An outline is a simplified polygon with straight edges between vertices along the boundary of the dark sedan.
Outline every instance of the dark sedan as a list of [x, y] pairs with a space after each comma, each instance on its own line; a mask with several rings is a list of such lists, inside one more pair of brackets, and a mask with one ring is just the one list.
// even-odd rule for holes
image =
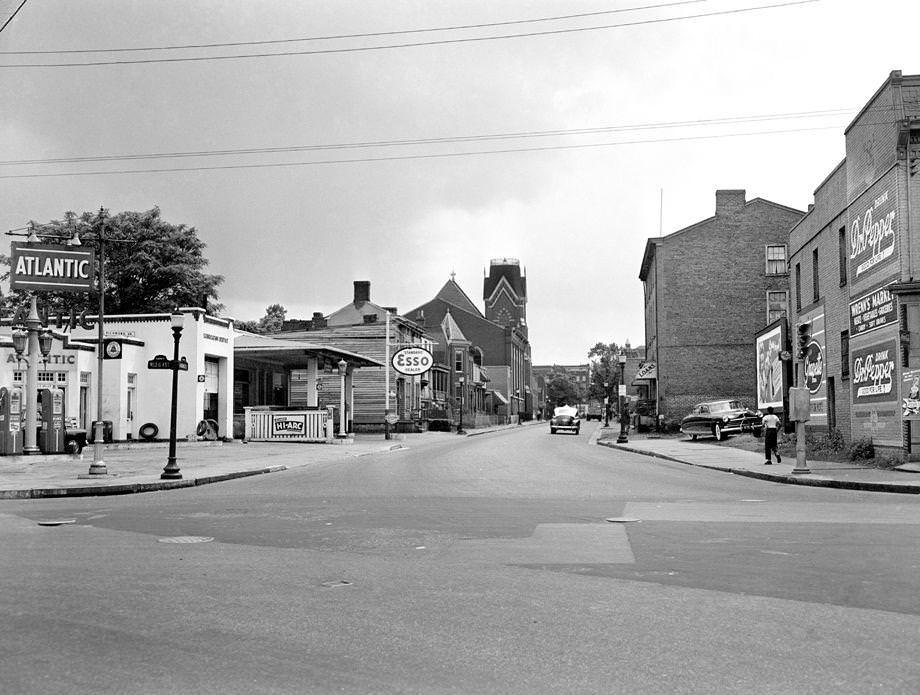
[[752, 432], [758, 437], [762, 431], [762, 414], [743, 406], [741, 402], [736, 400], [725, 400], [700, 403], [695, 406], [692, 412], [681, 421], [681, 431], [695, 440], [699, 436], [713, 436], [718, 440], [724, 439], [725, 435], [733, 433]]

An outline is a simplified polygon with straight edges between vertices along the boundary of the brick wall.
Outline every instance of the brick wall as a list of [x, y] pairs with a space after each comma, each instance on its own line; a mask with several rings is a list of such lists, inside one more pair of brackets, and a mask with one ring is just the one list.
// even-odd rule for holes
[[663, 238], [656, 250], [658, 305], [656, 314], [648, 316], [647, 325], [658, 319], [659, 407], [668, 419], [680, 419], [696, 401], [736, 397], [753, 406], [756, 402], [756, 370], [754, 334], [766, 324], [766, 291], [771, 290], [788, 290], [788, 275], [766, 276], [766, 245], [787, 244], [789, 230], [802, 216], [801, 212], [760, 199], [745, 201], [744, 190], [717, 191], [717, 207], [715, 216]]

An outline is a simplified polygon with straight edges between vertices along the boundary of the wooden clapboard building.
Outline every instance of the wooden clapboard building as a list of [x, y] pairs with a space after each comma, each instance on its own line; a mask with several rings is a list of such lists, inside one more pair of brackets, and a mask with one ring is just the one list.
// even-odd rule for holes
[[[354, 281], [354, 293], [352, 301], [325, 317], [317, 311], [311, 320], [286, 320], [278, 339], [307, 340], [365, 356], [383, 363], [386, 367], [360, 369], [355, 373], [351, 382], [353, 400], [346, 397], [346, 402], [353, 402], [353, 412], [347, 415], [355, 431], [377, 431], [383, 429], [385, 411], [388, 399], [390, 409], [406, 426], [419, 420], [422, 401], [422, 384], [427, 382], [428, 375], [404, 376], [393, 369], [388, 359], [398, 348], [413, 345], [431, 350], [430, 341], [426, 338], [421, 326], [397, 314], [396, 307], [385, 307], [370, 301], [370, 281]], [[341, 384], [337, 366], [328, 361], [318, 373], [318, 401], [320, 406], [339, 404]], [[301, 389], [297, 373], [291, 375], [291, 402], [297, 404]], [[389, 323], [390, 349], [385, 342]], [[389, 400], [387, 396], [387, 381], [389, 385]]]

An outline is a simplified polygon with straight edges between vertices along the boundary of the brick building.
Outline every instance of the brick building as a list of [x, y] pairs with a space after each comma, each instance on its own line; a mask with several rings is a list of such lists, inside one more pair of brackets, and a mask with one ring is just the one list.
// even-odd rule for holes
[[916, 169], [920, 160], [920, 75], [906, 76], [894, 70], [845, 130], [845, 157], [814, 191], [814, 201], [805, 217], [790, 231], [793, 309], [790, 334], [796, 342], [796, 326], [808, 322], [811, 339], [804, 365], [805, 383], [812, 395], [811, 429], [837, 428], [848, 440], [871, 437], [876, 446], [918, 455], [920, 448], [920, 400], [910, 387], [920, 384], [920, 244], [920, 228], [911, 204], [920, 194]]
[[639, 276], [644, 285], [646, 363], [653, 363], [656, 378], [648, 380], [648, 398], [669, 423], [682, 418], [696, 402], [737, 397], [749, 405], [756, 404], [755, 333], [767, 324], [787, 314], [789, 283], [787, 260], [788, 230], [801, 219], [804, 212], [760, 198], [747, 201], [744, 190], [717, 190], [715, 215], [664, 237], [648, 238]]

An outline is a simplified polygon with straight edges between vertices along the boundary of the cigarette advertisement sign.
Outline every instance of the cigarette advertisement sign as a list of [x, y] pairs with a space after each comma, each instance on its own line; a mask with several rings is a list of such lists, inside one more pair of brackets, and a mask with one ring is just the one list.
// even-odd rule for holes
[[785, 345], [785, 322], [781, 322], [769, 327], [763, 333], [756, 338], [757, 390], [757, 409], [765, 409], [771, 406], [780, 410], [783, 406], [783, 400], [786, 384], [784, 363], [780, 357]]
[[892, 401], [897, 399], [895, 380], [897, 376], [896, 364], [897, 354], [897, 346], [893, 339], [853, 351], [851, 373], [854, 405], [878, 402]]
[[920, 420], [920, 369], [911, 369], [902, 371], [901, 389], [902, 409], [902, 418], [906, 420]]
[[849, 268], [850, 280], [854, 283], [883, 268], [890, 266], [897, 258], [896, 247], [899, 230], [899, 221], [897, 217], [897, 198], [894, 178], [892, 174], [884, 178], [871, 188], [854, 204], [850, 206], [848, 229], [849, 253]]
[[32, 244], [25, 242], [13, 242], [11, 246], [10, 287], [14, 290], [52, 290], [70, 292], [81, 292], [93, 290], [94, 266], [94, 250], [90, 247], [68, 247], [46, 244]]
[[851, 302], [849, 306], [850, 312], [850, 335], [851, 339], [877, 329], [892, 325], [897, 322], [897, 313], [894, 298], [884, 286], [872, 290]]

